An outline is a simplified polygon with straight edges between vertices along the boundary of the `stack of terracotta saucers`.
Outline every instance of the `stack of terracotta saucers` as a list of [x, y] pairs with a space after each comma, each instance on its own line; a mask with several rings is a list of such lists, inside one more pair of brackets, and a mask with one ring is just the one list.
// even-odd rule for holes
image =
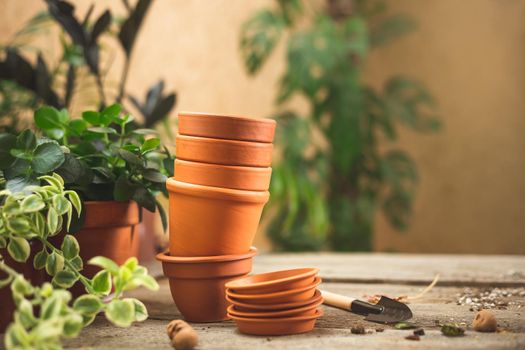
[[251, 271], [252, 259], [256, 252], [252, 246], [263, 208], [269, 197], [268, 187], [270, 182], [273, 141], [276, 124], [275, 120], [195, 113], [179, 113], [179, 134], [176, 139], [176, 156], [174, 177], [167, 180], [167, 188], [169, 192], [169, 252], [157, 255], [162, 262], [165, 275], [170, 279], [170, 288], [176, 305], [187, 320], [198, 322], [211, 322], [227, 319], [227, 308], [229, 304], [225, 299], [225, 282], [244, 276]]
[[227, 300], [233, 304], [228, 309], [228, 316], [234, 319], [240, 332], [255, 335], [283, 335], [309, 332], [314, 328], [316, 319], [322, 315], [322, 311], [318, 308], [323, 302], [321, 294], [317, 287], [322, 281], [317, 275], [319, 269], [309, 268], [298, 269], [279, 271], [255, 275], [234, 280], [226, 284], [226, 290]]

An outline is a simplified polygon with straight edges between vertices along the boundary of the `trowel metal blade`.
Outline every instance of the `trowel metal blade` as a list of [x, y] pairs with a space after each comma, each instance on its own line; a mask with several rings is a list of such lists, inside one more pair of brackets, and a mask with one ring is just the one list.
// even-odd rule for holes
[[407, 320], [413, 317], [413, 315], [411, 311], [406, 304], [400, 302], [389, 298], [384, 296], [382, 296], [376, 305], [383, 306], [383, 311], [378, 314], [369, 314], [365, 319], [365, 320], [378, 323], [395, 323]]

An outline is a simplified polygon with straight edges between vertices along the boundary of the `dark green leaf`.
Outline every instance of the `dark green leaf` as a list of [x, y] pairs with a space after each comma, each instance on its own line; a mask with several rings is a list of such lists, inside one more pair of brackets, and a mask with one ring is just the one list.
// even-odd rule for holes
[[142, 187], [138, 187], [135, 192], [133, 196], [133, 199], [142, 207], [143, 207], [151, 212], [155, 212], [156, 204], [154, 196], [146, 189]]
[[48, 255], [45, 249], [41, 250], [43, 251], [38, 252], [35, 256], [33, 261], [33, 265], [35, 269], [40, 270], [44, 268], [45, 267]]
[[14, 148], [17, 142], [17, 138], [13, 135], [9, 134], [0, 134], [0, 168], [1, 170], [5, 169], [11, 165], [15, 158], [11, 155], [10, 150]]
[[99, 36], [100, 35], [107, 29], [111, 22], [111, 14], [109, 10], [106, 10], [97, 20], [94, 25], [91, 34], [91, 42], [95, 44]]
[[23, 150], [28, 151], [32, 151], [35, 149], [36, 145], [36, 138], [34, 134], [30, 129], [25, 129], [17, 138], [17, 148]]
[[92, 125], [99, 125], [100, 121], [100, 113], [95, 111], [86, 111], [82, 113], [82, 116], [83, 120], [84, 120]]
[[160, 216], [162, 225], [164, 231], [165, 233], [168, 227], [168, 219], [166, 213], [163, 206], [156, 200], [156, 206]]
[[126, 162], [137, 165], [143, 165], [143, 161], [138, 156], [131, 152], [123, 149], [119, 149], [118, 152], [119, 154]]
[[81, 119], [74, 119], [70, 121], [69, 120], [68, 126], [73, 132], [75, 136], [80, 136], [84, 130], [85, 131], [87, 128], [87, 124], [85, 120]]
[[152, 138], [145, 141], [140, 148], [142, 154], [144, 154], [150, 151], [154, 150], [158, 148], [160, 144], [160, 139], [156, 138]]
[[166, 176], [161, 173], [156, 169], [150, 168], [146, 168], [142, 173], [143, 177], [147, 180], [153, 182], [161, 183], [165, 183], [166, 181]]
[[56, 108], [47, 106], [43, 106], [36, 110], [34, 116], [35, 123], [39, 128], [43, 130], [62, 129], [64, 125], [59, 121], [61, 120], [60, 113]]
[[113, 195], [115, 200], [120, 201], [126, 201], [132, 198], [136, 188], [136, 185], [135, 185], [128, 180], [125, 176], [120, 176], [115, 183], [115, 185]]
[[39, 184], [37, 179], [30, 177], [24, 177], [20, 176], [12, 179], [9, 179], [6, 184], [6, 189], [7, 189], [13, 192], [24, 192], [27, 188], [29, 186], [35, 186]]
[[63, 151], [60, 146], [54, 143], [46, 143], [38, 145], [35, 151], [33, 159], [31, 164], [33, 169], [36, 173], [43, 174], [49, 173], [57, 168], [64, 162], [65, 158]]

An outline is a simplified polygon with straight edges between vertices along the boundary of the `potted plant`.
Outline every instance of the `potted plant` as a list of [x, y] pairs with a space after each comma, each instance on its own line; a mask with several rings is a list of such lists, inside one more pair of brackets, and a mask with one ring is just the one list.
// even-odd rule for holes
[[[64, 189], [64, 181], [58, 174], [51, 176], [41, 176], [36, 179], [44, 182], [44, 186], [34, 185], [26, 187], [23, 192], [13, 192], [8, 189], [0, 190], [0, 270], [1, 274], [0, 287], [0, 297], [2, 301], [0, 312], [0, 324], [4, 325], [14, 320], [8, 327], [5, 336], [5, 345], [7, 349], [34, 348], [60, 348], [60, 336], [73, 337], [78, 335], [82, 328], [90, 324], [99, 312], [104, 312], [107, 319], [115, 325], [123, 327], [129, 326], [135, 321], [144, 321], [147, 317], [147, 310], [143, 303], [133, 298], [123, 298], [123, 292], [141, 286], [154, 290], [158, 290], [158, 285], [143, 266], [139, 266], [136, 258], [130, 258], [121, 266], [104, 257], [95, 257], [88, 263], [103, 268], [91, 280], [81, 272], [83, 268], [79, 244], [73, 235], [66, 234], [59, 248], [53, 244], [51, 238], [59, 234], [63, 228], [68, 229], [74, 217], [82, 213], [82, 205], [79, 197], [75, 191]], [[52, 283], [46, 282], [40, 286], [35, 286], [5, 261], [7, 256], [18, 263], [31, 263], [35, 271], [44, 270], [53, 277]], [[77, 280], [83, 285], [88, 293], [72, 300], [71, 293], [62, 289], [71, 287]], [[39, 243], [38, 251], [29, 262], [31, 254], [31, 241]], [[31, 269], [26, 269], [25, 273], [30, 274]], [[107, 300], [112, 290], [112, 299]], [[6, 286], [10, 287], [12, 299], [8, 290]]]
[[[53, 107], [41, 107], [35, 112], [34, 119], [37, 128], [45, 137], [37, 138], [31, 130], [25, 130], [17, 136], [6, 134], [0, 135], [0, 168], [6, 180], [6, 188], [13, 192], [22, 191], [28, 186], [38, 184], [37, 177], [55, 172], [63, 178], [66, 189], [78, 193], [85, 209], [77, 220], [73, 218], [71, 229], [82, 247], [82, 258], [85, 262], [97, 255], [105, 256], [121, 264], [138, 253], [138, 234], [136, 227], [140, 220], [140, 208], [154, 212], [157, 208], [166, 227], [166, 216], [162, 207], [154, 197], [159, 193], [166, 192], [165, 186], [166, 176], [172, 172], [173, 162], [171, 155], [165, 150], [160, 150], [160, 140], [155, 136], [156, 132], [150, 129], [137, 129], [131, 115], [121, 113], [121, 106], [115, 103], [99, 112], [87, 111], [82, 114], [82, 118], [72, 119], [66, 110], [58, 110]], [[87, 276], [92, 276], [98, 271], [94, 266], [86, 269]], [[60, 244], [63, 237], [59, 236], [54, 239]]]

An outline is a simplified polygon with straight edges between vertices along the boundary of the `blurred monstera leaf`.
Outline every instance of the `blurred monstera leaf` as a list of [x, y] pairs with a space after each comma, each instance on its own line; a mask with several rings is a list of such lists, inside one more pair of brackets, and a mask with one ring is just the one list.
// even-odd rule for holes
[[129, 95], [129, 99], [134, 106], [140, 111], [144, 118], [144, 127], [150, 128], [167, 116], [174, 106], [176, 102], [176, 93], [172, 93], [167, 95], [163, 95], [164, 85], [164, 81], [161, 80], [150, 88], [146, 94], [144, 103], [142, 103], [135, 97]]

